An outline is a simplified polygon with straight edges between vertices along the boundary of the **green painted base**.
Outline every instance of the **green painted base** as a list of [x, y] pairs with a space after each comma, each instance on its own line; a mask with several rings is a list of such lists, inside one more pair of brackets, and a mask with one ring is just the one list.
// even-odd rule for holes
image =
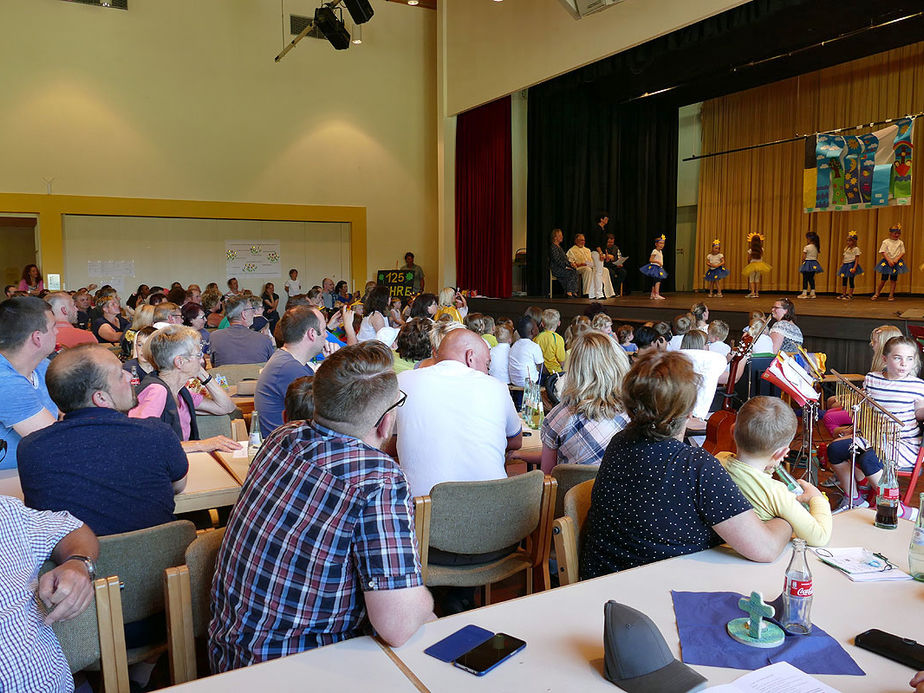
[[767, 621], [762, 621], [759, 638], [752, 638], [749, 634], [749, 618], [738, 618], [727, 623], [727, 631], [730, 636], [737, 641], [746, 645], [759, 648], [774, 648], [783, 644], [785, 637], [784, 631], [779, 626]]

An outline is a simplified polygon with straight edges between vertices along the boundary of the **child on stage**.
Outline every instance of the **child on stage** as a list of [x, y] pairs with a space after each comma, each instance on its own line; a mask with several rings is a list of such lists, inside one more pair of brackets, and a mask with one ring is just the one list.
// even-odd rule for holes
[[803, 277], [802, 292], [797, 298], [804, 299], [809, 298], [816, 299], [815, 284], [815, 274], [823, 272], [823, 269], [817, 260], [820, 249], [820, 241], [817, 233], [810, 231], [805, 234], [807, 242], [802, 251], [802, 263], [799, 270]]
[[863, 270], [859, 264], [858, 259], [861, 252], [857, 246], [858, 236], [856, 231], [849, 231], [847, 238], [847, 244], [843, 253], [843, 262], [838, 272], [842, 283], [842, 292], [837, 298], [843, 300], [852, 300], [854, 291], [856, 277], [863, 273]]
[[881, 281], [871, 300], [876, 300], [880, 295], [887, 280], [890, 282], [889, 301], [894, 301], [895, 287], [900, 274], [908, 273], [909, 269], [903, 260], [906, 251], [903, 242], [900, 238], [901, 232], [901, 224], [895, 224], [889, 228], [890, 238], [884, 239], [879, 249], [882, 259], [876, 266], [876, 271], [881, 274]]
[[704, 278], [709, 284], [709, 293], [708, 295], [711, 299], [715, 290], [717, 297], [723, 297], [721, 286], [721, 280], [728, 276], [730, 272], [725, 266], [725, 260], [724, 255], [721, 251], [721, 244], [718, 238], [712, 242], [712, 248], [710, 253], [706, 256], [707, 271]]
[[659, 300], [664, 300], [664, 298], [660, 293], [660, 289], [661, 281], [669, 276], [663, 268], [663, 255], [662, 251], [665, 245], [666, 238], [663, 234], [655, 239], [654, 248], [651, 253], [648, 263], [640, 268], [641, 273], [648, 277], [652, 280], [652, 285], [650, 299]]
[[749, 288], [750, 292], [747, 296], [749, 298], [758, 298], [759, 294], [760, 284], [762, 275], [769, 273], [772, 267], [762, 260], [762, 244], [764, 239], [763, 235], [757, 232], [753, 232], [748, 235], [748, 258], [749, 262], [744, 268], [742, 273], [748, 277]]

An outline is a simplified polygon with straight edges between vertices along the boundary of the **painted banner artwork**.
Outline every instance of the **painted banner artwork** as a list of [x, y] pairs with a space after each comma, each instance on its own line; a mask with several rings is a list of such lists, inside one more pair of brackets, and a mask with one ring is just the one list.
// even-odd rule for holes
[[239, 241], [225, 241], [226, 267], [227, 277], [233, 277], [277, 278], [281, 276], [280, 267], [280, 242], [276, 240], [243, 240]]
[[805, 212], [834, 211], [845, 211], [889, 205], [908, 205], [911, 201], [913, 119], [904, 118], [881, 130], [863, 135], [838, 135], [820, 134], [807, 141], [807, 161], [803, 176], [803, 203]]

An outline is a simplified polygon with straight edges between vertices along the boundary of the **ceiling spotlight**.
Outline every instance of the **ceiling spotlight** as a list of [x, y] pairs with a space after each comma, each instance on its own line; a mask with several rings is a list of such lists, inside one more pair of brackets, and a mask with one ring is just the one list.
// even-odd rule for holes
[[370, 4], [369, 0], [343, 0], [344, 3], [355, 25], [360, 25], [368, 21], [372, 18], [374, 11]]
[[354, 29], [352, 36], [352, 43], [355, 45], [359, 45], [363, 43], [362, 34], [362, 25], [356, 25]]
[[346, 29], [342, 19], [338, 19], [333, 10], [326, 5], [315, 10], [314, 23], [320, 30], [335, 49], [339, 50], [343, 50], [348, 48], [350, 44], [350, 34]]
[[419, 0], [407, 0], [407, 4], [410, 6], [416, 6], [419, 4]]

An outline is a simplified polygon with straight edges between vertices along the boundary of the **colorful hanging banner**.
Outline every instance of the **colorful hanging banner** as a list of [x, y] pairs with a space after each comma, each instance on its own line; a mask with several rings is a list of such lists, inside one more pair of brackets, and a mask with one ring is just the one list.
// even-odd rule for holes
[[[904, 118], [881, 130], [857, 136], [847, 136], [820, 134], [814, 138], [814, 166], [809, 158], [803, 177], [804, 212], [835, 211], [847, 211], [889, 205], [908, 205], [911, 201], [913, 138], [914, 120]], [[814, 185], [813, 195], [809, 190], [810, 179]]]

